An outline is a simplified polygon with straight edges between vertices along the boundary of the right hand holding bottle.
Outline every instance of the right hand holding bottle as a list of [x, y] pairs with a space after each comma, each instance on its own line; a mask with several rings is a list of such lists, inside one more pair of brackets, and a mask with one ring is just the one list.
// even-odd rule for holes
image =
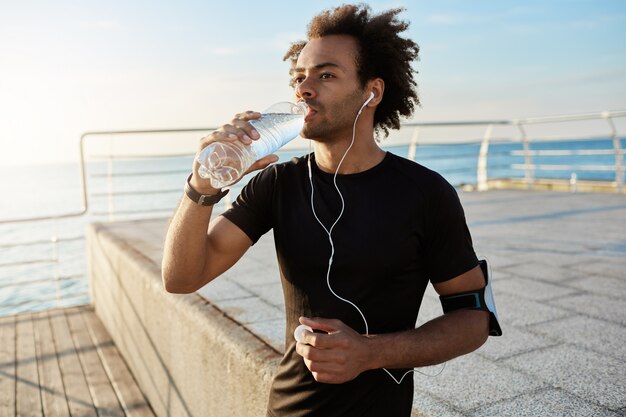
[[[240, 142], [246, 146], [251, 144], [253, 140], [257, 140], [261, 137], [257, 131], [248, 121], [257, 119], [261, 117], [261, 113], [252, 111], [237, 114], [230, 122], [211, 132], [206, 137], [202, 138], [199, 145], [198, 154], [206, 147], [215, 142]], [[192, 187], [201, 193], [210, 195], [218, 193], [220, 190], [212, 186], [210, 180], [201, 178], [198, 172], [200, 165], [198, 161], [194, 157], [193, 175], [190, 181]], [[276, 154], [272, 154], [255, 161], [253, 164], [237, 181], [250, 172], [262, 169], [279, 160]]]

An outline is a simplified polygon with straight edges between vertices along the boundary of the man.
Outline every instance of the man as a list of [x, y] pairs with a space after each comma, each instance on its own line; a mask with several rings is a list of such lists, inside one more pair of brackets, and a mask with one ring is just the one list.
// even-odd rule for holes
[[[310, 106], [301, 135], [314, 143], [314, 153], [285, 163], [268, 166], [278, 159], [272, 155], [257, 161], [251, 170], [266, 168], [248, 183], [231, 209], [209, 222], [212, 209], [184, 197], [172, 220], [165, 246], [163, 278], [167, 292], [192, 293], [227, 270], [265, 233], [273, 228], [286, 306], [286, 351], [269, 395], [268, 416], [410, 416], [412, 406], [413, 385], [412, 374], [400, 380], [407, 369], [440, 363], [477, 349], [487, 339], [489, 316], [485, 310], [459, 308], [414, 329], [421, 300], [429, 280], [442, 297], [482, 289], [485, 285], [456, 192], [441, 176], [413, 162], [383, 151], [376, 143], [375, 134], [399, 127], [399, 117], [410, 115], [418, 102], [411, 64], [417, 57], [418, 45], [399, 36], [408, 26], [397, 19], [400, 8], [372, 16], [368, 7], [346, 5], [324, 12], [311, 20], [307, 41], [294, 44], [284, 59], [292, 59], [292, 81], [296, 100], [303, 100]], [[203, 139], [201, 149], [214, 141], [240, 141], [247, 145], [259, 135], [247, 121], [260, 117], [259, 113], [245, 112]], [[188, 185], [200, 194], [214, 196], [221, 192], [199, 177], [196, 162]], [[292, 335], [299, 322], [312, 327], [297, 344]]]

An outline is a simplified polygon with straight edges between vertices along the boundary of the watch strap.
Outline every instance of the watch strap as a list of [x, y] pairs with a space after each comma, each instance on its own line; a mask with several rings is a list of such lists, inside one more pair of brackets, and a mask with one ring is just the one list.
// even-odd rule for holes
[[186, 182], [184, 190], [186, 195], [194, 202], [200, 205], [205, 206], [211, 206], [219, 202], [223, 197], [227, 195], [230, 189], [222, 190], [216, 194], [212, 195], [205, 195], [201, 194], [192, 187], [190, 183], [193, 174], [190, 174]]

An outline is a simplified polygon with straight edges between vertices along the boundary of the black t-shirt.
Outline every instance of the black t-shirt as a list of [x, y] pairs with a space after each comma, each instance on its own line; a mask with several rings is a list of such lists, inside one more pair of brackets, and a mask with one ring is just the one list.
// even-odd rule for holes
[[[345, 204], [343, 215], [332, 231], [335, 250], [329, 284], [337, 294], [356, 304], [367, 319], [370, 335], [414, 329], [422, 298], [428, 282], [441, 282], [455, 277], [475, 267], [477, 262], [462, 208], [454, 188], [438, 174], [412, 161], [387, 153], [383, 161], [373, 168], [360, 173], [336, 176]], [[285, 353], [270, 393], [268, 416], [280, 417], [317, 416], [410, 416], [412, 407], [413, 379], [409, 374], [399, 386], [382, 370], [367, 371], [345, 384], [324, 384], [316, 382], [295, 349], [294, 330], [301, 316], [339, 319], [361, 333], [365, 332], [364, 320], [354, 307], [340, 300], [330, 292], [326, 279], [331, 248], [327, 234], [315, 219], [311, 206], [311, 190], [306, 156], [266, 168], [246, 185], [230, 210], [222, 214], [239, 227], [255, 242], [266, 232], [273, 229], [286, 307]], [[315, 212], [328, 230], [341, 211], [341, 201], [333, 182], [333, 175], [319, 170], [312, 155]], [[397, 379], [407, 370], [391, 370]]]

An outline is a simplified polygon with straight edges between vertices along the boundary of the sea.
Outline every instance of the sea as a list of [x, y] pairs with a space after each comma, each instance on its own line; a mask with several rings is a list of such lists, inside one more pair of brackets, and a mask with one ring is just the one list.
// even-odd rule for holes
[[[88, 207], [86, 213], [80, 214], [83, 208], [81, 177], [78, 163], [0, 167], [0, 316], [89, 303], [86, 267], [85, 229], [89, 223], [169, 217], [180, 200], [184, 183], [190, 171], [193, 154], [185, 155], [87, 161], [85, 172]], [[418, 146], [415, 151], [415, 161], [442, 174], [450, 183], [458, 187], [476, 183], [476, 169], [480, 143], [455, 143], [451, 144], [427, 144]], [[524, 162], [521, 142], [505, 142], [490, 144], [487, 170], [490, 178], [522, 178], [525, 172], [514, 167]], [[609, 167], [615, 164], [615, 156], [608, 153], [601, 155], [537, 156], [532, 159], [535, 164], [580, 166], [588, 165]], [[599, 138], [591, 140], [567, 140], [535, 142], [530, 145], [532, 150], [609, 150], [614, 148], [610, 138]], [[537, 170], [534, 177], [567, 180], [575, 176], [577, 180], [613, 181], [615, 177], [614, 171], [601, 169], [594, 171], [572, 170]], [[308, 153], [308, 150], [279, 151], [280, 162]], [[383, 146], [386, 150], [405, 157], [409, 155], [409, 145]], [[53, 219], [12, 222], [6, 221], [36, 217], [58, 217]], [[236, 196], [249, 177], [232, 188], [231, 195]], [[626, 148], [626, 139], [621, 139], [622, 149]], [[225, 205], [215, 208], [221, 212]]]

